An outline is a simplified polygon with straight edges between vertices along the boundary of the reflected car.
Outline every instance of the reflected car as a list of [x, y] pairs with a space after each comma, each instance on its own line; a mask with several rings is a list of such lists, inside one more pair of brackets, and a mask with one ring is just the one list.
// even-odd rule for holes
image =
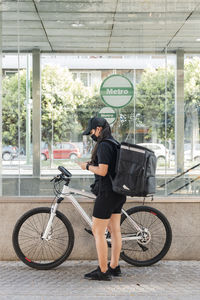
[[138, 145], [145, 147], [153, 151], [154, 151], [154, 152], [156, 156], [158, 164], [159, 163], [165, 163], [165, 161], [166, 159], [168, 163], [170, 157], [170, 153], [169, 149], [166, 148], [163, 144], [151, 143], [139, 143]]
[[5, 146], [3, 146], [2, 151], [2, 159], [6, 161], [12, 160], [16, 157], [18, 156], [18, 151], [17, 147], [9, 145]]
[[[56, 143], [53, 148], [53, 158], [56, 159], [73, 159], [80, 158], [80, 151], [78, 147], [74, 144], [69, 142], [64, 142], [62, 143]], [[46, 160], [50, 158], [49, 152], [48, 148], [46, 148], [41, 151], [41, 160]]]
[[194, 144], [193, 149], [193, 154], [192, 156], [191, 149], [191, 144], [184, 144], [184, 159], [188, 161], [194, 160], [194, 161], [198, 163], [199, 161], [200, 163], [200, 144]]

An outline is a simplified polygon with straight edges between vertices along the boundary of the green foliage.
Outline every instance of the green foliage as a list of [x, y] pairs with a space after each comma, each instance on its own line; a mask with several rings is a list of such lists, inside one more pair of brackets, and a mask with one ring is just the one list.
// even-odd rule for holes
[[[72, 74], [65, 68], [57, 66], [45, 66], [42, 71], [41, 81], [42, 93], [41, 105], [42, 107], [42, 139], [50, 146], [52, 142], [52, 136], [54, 142], [73, 140], [74, 135], [81, 137], [81, 132], [86, 128], [89, 118], [97, 114], [100, 109], [106, 105], [101, 101], [99, 93], [99, 86], [85, 87], [80, 80], [73, 80]], [[136, 86], [135, 95], [135, 109], [136, 121], [134, 118], [134, 100], [127, 106], [118, 111], [118, 118], [113, 127], [113, 131], [118, 133], [121, 139], [126, 138], [127, 134], [133, 130], [134, 120], [137, 128], [146, 128], [146, 132], [144, 137], [147, 141], [152, 139], [154, 134], [160, 142], [164, 142], [165, 136], [165, 118], [167, 127], [167, 138], [174, 140], [175, 114], [175, 71], [172, 66], [166, 70], [161, 68], [144, 70], [141, 80]], [[20, 125], [20, 132], [21, 144], [25, 146], [26, 122], [26, 71], [20, 71], [20, 79], [18, 84], [18, 74], [3, 79], [3, 143], [8, 144], [17, 145], [19, 137], [18, 134]], [[199, 109], [200, 105], [200, 58], [193, 58], [195, 59], [185, 61], [185, 72], [184, 76], [185, 84], [185, 112], [190, 112], [192, 117], [192, 112]], [[18, 88], [20, 85], [20, 92], [18, 95]]]
[[89, 119], [97, 114], [101, 108], [102, 108], [106, 105], [101, 101], [99, 93], [100, 86], [94, 86], [91, 88], [87, 90], [91, 90], [90, 91], [87, 97], [84, 98], [84, 101], [83, 101], [77, 105], [77, 109], [76, 111], [78, 119], [83, 129], [84, 128], [85, 129], [87, 127]]
[[77, 92], [81, 89], [79, 87], [75, 88], [74, 82], [71, 73], [66, 69], [58, 67], [52, 66], [46, 66], [42, 72], [42, 98], [41, 102], [42, 116], [41, 115], [42, 123], [42, 140], [51, 145], [52, 137], [54, 142], [58, 142], [62, 139], [63, 141], [70, 140], [70, 135], [74, 127], [74, 116], [76, 108], [76, 105], [80, 96], [81, 95]]
[[148, 132], [145, 137], [146, 140], [150, 140], [152, 136], [152, 131], [155, 130], [158, 138], [164, 142], [165, 136], [165, 117], [167, 117], [167, 137], [174, 139], [174, 120], [175, 90], [175, 77], [174, 70], [171, 66], [170, 68], [168, 68], [166, 73], [165, 69], [161, 68], [157, 69], [149, 69], [144, 71], [141, 82], [137, 85], [137, 89], [136, 93], [137, 97], [136, 104], [137, 122], [147, 128]]
[[199, 107], [200, 99], [200, 58], [196, 57], [191, 60], [192, 59], [187, 59], [185, 62], [185, 70], [184, 77], [185, 85], [184, 89], [185, 99], [185, 109], [189, 108], [190, 107]]
[[96, 87], [85, 87], [80, 79], [73, 80], [72, 74], [65, 68], [51, 66], [47, 66], [43, 69], [42, 76], [42, 139], [50, 145], [53, 136], [54, 142], [65, 141], [70, 141], [75, 133], [80, 136], [80, 134], [86, 126], [88, 120], [93, 113], [96, 112], [96, 106], [98, 106], [99, 100]]
[[[25, 104], [26, 94], [26, 71], [20, 71], [20, 75], [18, 79], [18, 73], [13, 76], [4, 78], [2, 86], [3, 93], [2, 110], [2, 116], [3, 122], [2, 126], [3, 134], [3, 144], [7, 144], [18, 145], [19, 133], [18, 127], [25, 128], [26, 119], [26, 108]], [[22, 141], [25, 139], [25, 130], [20, 130], [20, 137]]]
[[[58, 66], [47, 66], [42, 70], [41, 81], [42, 96], [41, 99], [41, 108], [42, 112], [41, 116], [42, 130], [42, 140], [47, 143], [50, 147], [53, 139], [53, 143], [61, 141], [68, 141], [72, 139], [74, 132], [80, 133], [85, 127], [85, 123], [88, 119], [88, 109], [83, 109], [88, 106], [90, 108], [98, 102], [97, 89], [85, 87], [80, 80], [73, 80], [72, 74], [65, 68], [62, 68]], [[20, 130], [21, 145], [25, 145], [26, 125], [26, 107], [25, 103], [26, 97], [26, 71], [20, 71], [18, 78], [18, 73], [11, 77], [5, 77], [3, 81], [3, 143], [7, 144], [18, 145], [18, 134]], [[20, 93], [18, 96], [18, 80], [19, 79]]]

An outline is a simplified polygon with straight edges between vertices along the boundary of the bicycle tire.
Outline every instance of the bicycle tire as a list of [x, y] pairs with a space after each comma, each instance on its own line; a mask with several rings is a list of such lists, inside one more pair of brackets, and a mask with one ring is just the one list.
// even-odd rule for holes
[[56, 267], [63, 263], [67, 258], [70, 254], [73, 248], [74, 244], [74, 232], [72, 226], [70, 222], [65, 215], [58, 211], [56, 211], [56, 215], [53, 220], [50, 239], [46, 241], [41, 238], [45, 228], [50, 216], [51, 209], [47, 207], [39, 207], [31, 210], [22, 215], [16, 224], [13, 231], [12, 240], [14, 249], [17, 255], [21, 261], [30, 267], [40, 270], [48, 270]]
[[[143, 243], [136, 240], [128, 241], [122, 241], [122, 248], [120, 256], [123, 260], [132, 265], [140, 267], [145, 266], [149, 266], [156, 263], [164, 257], [167, 253], [171, 245], [172, 239], [172, 232], [171, 227], [166, 217], [158, 210], [154, 208], [146, 206], [137, 206], [127, 210], [126, 213], [133, 218], [135, 222], [139, 225], [144, 227], [148, 229], [149, 235], [149, 240], [147, 244], [141, 244]], [[129, 224], [126, 215], [122, 214], [121, 221], [121, 226], [122, 238], [124, 234], [132, 235], [138, 235], [137, 231], [129, 221]]]

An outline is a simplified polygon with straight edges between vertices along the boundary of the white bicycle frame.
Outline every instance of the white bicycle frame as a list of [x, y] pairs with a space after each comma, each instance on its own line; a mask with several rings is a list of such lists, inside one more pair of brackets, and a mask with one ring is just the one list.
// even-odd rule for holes
[[[86, 222], [92, 229], [92, 220], [81, 206], [73, 195], [73, 194], [77, 194], [88, 197], [89, 198], [95, 199], [97, 197], [91, 193], [85, 192], [71, 188], [68, 186], [64, 185], [61, 193], [57, 198], [58, 200], [61, 196], [61, 198], [65, 198], [69, 200], [74, 206], [78, 211]], [[48, 240], [49, 234], [51, 230], [53, 220], [56, 215], [56, 211], [58, 207], [59, 203], [52, 204], [50, 217], [45, 230], [41, 239]], [[138, 233], [143, 232], [144, 232], [144, 229], [139, 226], [138, 225], [126, 212], [123, 208], [122, 213], [126, 216], [129, 223], [136, 229]], [[139, 233], [138, 236], [124, 235], [122, 237], [122, 241], [135, 240], [140, 240], [143, 238], [142, 237]], [[111, 239], [107, 237], [107, 241], [111, 242]]]

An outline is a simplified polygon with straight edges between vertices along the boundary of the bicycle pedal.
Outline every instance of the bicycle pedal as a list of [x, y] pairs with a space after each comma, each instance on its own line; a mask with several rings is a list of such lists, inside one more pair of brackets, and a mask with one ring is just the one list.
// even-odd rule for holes
[[84, 228], [85, 231], [92, 235], [93, 235], [92, 231], [90, 229]]
[[143, 245], [142, 245], [138, 243], [138, 244], [140, 247], [144, 252], [148, 250], [148, 248]]

